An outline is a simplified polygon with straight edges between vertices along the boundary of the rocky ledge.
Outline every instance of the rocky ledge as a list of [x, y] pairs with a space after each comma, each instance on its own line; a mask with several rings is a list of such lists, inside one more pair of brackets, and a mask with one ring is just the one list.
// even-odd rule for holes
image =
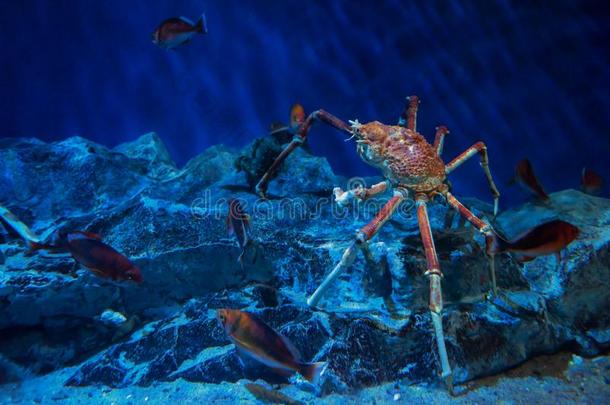
[[[337, 392], [394, 381], [437, 381], [438, 359], [427, 307], [428, 285], [424, 276], [425, 262], [415, 216], [409, 203], [380, 231], [371, 248], [385, 272], [381, 280], [369, 271], [362, 257], [340, 278], [315, 310], [307, 307], [304, 301], [338, 260], [357, 228], [369, 221], [387, 196], [340, 210], [330, 200], [332, 188], [347, 181], [333, 174], [326, 160], [297, 149], [271, 186], [271, 199], [261, 203], [251, 191], [253, 175], [277, 148], [277, 140], [258, 140], [239, 152], [220, 146], [210, 148], [178, 170], [157, 135], [149, 134], [111, 150], [78, 137], [50, 144], [33, 139], [0, 139], [0, 201], [42, 237], [60, 227], [98, 232], [106, 242], [130, 257], [142, 269], [145, 281], [142, 285], [117, 284], [100, 279], [81, 268], [71, 277], [72, 260], [67, 257], [31, 254], [20, 241], [4, 233], [0, 250], [0, 381], [11, 381], [77, 364], [76, 371], [64, 384], [82, 386], [102, 384], [117, 388], [179, 379], [215, 383], [261, 378], [276, 384], [287, 380], [256, 364], [242, 364], [214, 318], [215, 308], [228, 307], [251, 310], [292, 340], [305, 360], [329, 361], [319, 392]], [[568, 349], [588, 357], [608, 349], [610, 338], [610, 289], [610, 201], [570, 190], [554, 193], [548, 205], [530, 203], [503, 212], [493, 221], [487, 204], [463, 197], [463, 202], [509, 237], [554, 217], [566, 220], [581, 228], [581, 237], [570, 245], [560, 266], [553, 257], [542, 257], [522, 265], [506, 254], [495, 258], [501, 295], [487, 300], [488, 264], [479, 235], [458, 220], [452, 220], [442, 202], [430, 206], [431, 222], [443, 273], [444, 323], [450, 360], [458, 383], [500, 372], [538, 354]], [[241, 198], [252, 217], [252, 235], [257, 240], [242, 269], [235, 261], [239, 253], [236, 242], [226, 234], [225, 219], [228, 198]], [[297, 387], [312, 389], [297, 378]]]

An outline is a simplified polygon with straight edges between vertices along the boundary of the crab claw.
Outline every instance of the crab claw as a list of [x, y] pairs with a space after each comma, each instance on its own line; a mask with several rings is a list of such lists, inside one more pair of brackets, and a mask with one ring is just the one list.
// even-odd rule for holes
[[336, 186], [333, 190], [334, 197], [336, 202], [340, 207], [344, 207], [348, 205], [356, 196], [353, 190], [344, 191], [340, 188]]

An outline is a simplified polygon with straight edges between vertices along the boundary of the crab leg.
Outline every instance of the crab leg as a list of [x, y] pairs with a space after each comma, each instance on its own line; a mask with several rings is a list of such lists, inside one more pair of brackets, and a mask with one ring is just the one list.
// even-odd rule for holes
[[347, 268], [354, 262], [355, 257], [357, 250], [363, 243], [367, 243], [378, 231], [383, 225], [392, 215], [401, 202], [406, 198], [406, 192], [397, 189], [394, 195], [384, 206], [378, 213], [375, 218], [357, 232], [355, 239], [344, 252], [340, 261], [307, 301], [308, 306], [314, 306], [318, 303], [322, 296], [336, 278]]
[[336, 202], [341, 206], [345, 206], [351, 202], [355, 198], [360, 199], [358, 200], [363, 201], [371, 197], [386, 191], [388, 187], [388, 181], [385, 181], [375, 184], [368, 188], [360, 187], [350, 190], [344, 191], [339, 187], [335, 187], [333, 190], [334, 197]]
[[414, 131], [416, 130], [416, 121], [417, 113], [419, 102], [419, 98], [416, 96], [408, 96], [407, 99], [407, 104], [399, 120], [398, 125]]
[[442, 153], [444, 144], [444, 140], [445, 136], [449, 133], [449, 131], [447, 127], [443, 125], [440, 126], [436, 128], [435, 140], [433, 146], [436, 151], [439, 157]]
[[[477, 217], [467, 208], [461, 203], [449, 192], [446, 192], [446, 197], [447, 201], [461, 216], [467, 220], [488, 238], [493, 237], [493, 232], [491, 226]], [[497, 290], [495, 270], [495, 262], [494, 255], [489, 255], [490, 263], [490, 275], [492, 286], [492, 291], [494, 295], [497, 295]]]
[[494, 201], [494, 216], [497, 215], [499, 198], [500, 194], [493, 180], [489, 167], [487, 149], [486, 145], [482, 142], [478, 142], [476, 143], [446, 165], [445, 170], [446, 174], [450, 173], [466, 161], [477, 153], [481, 155], [481, 166], [486, 176]]
[[427, 198], [424, 194], [416, 198], [417, 214], [420, 232], [425, 252], [427, 264], [427, 269], [426, 274], [430, 281], [430, 290], [429, 307], [436, 338], [437, 346], [441, 363], [442, 373], [442, 377], [445, 381], [450, 392], [453, 393], [452, 378], [452, 373], [447, 354], [442, 324], [441, 314], [443, 307], [441, 284], [441, 279], [442, 275], [435, 248], [426, 207]]
[[287, 157], [299, 146], [303, 144], [307, 137], [310, 128], [315, 119], [328, 124], [336, 128], [347, 132], [351, 134], [350, 126], [341, 120], [329, 113], [320, 109], [310, 114], [300, 127], [293, 139], [275, 160], [267, 171], [260, 180], [256, 186], [256, 191], [263, 199], [265, 196], [269, 181]]

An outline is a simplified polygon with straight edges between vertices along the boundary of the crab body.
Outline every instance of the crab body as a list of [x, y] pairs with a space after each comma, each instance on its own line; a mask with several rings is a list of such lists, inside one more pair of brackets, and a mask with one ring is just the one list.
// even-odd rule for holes
[[393, 185], [411, 190], [415, 193], [437, 193], [446, 190], [445, 182], [446, 178], [444, 163], [433, 146], [429, 144], [423, 136], [415, 131], [396, 125], [386, 125], [375, 121], [365, 124], [355, 123], [352, 127], [352, 132], [356, 138], [357, 146], [357, 152], [364, 162], [380, 169], [386, 179], [390, 181]]

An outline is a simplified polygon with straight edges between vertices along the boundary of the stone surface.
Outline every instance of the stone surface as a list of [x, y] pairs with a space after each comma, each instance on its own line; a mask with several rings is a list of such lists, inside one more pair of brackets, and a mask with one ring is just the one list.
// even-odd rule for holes
[[[319, 392], [325, 394], [402, 379], [410, 382], [437, 381], [438, 359], [427, 306], [428, 284], [424, 274], [426, 267], [413, 206], [407, 201], [371, 242], [371, 251], [384, 270], [374, 276], [360, 254], [351, 269], [340, 276], [316, 309], [307, 308], [305, 301], [336, 263], [358, 229], [371, 219], [390, 194], [340, 210], [331, 201], [333, 186], [347, 187], [346, 180], [333, 174], [326, 160], [299, 149], [288, 159], [269, 189], [271, 200], [259, 201], [250, 191], [260, 160], [244, 162], [244, 156], [265, 160], [255, 150], [258, 141], [239, 152], [219, 145], [207, 150], [178, 170], [157, 136], [152, 133], [111, 150], [77, 137], [48, 145], [34, 139], [0, 140], [0, 201], [43, 237], [59, 227], [99, 232], [107, 243], [129, 256], [143, 270], [143, 285], [111, 283], [79, 268], [76, 279], [70, 275], [73, 264], [69, 257], [28, 253], [21, 241], [4, 234], [0, 250], [0, 374], [17, 378], [20, 367], [39, 375], [74, 363], [79, 365], [64, 381], [69, 385], [122, 387], [182, 379], [195, 382], [218, 383], [260, 378], [277, 384], [288, 380], [259, 365], [241, 360], [213, 317], [216, 307], [242, 308], [256, 313], [293, 342], [306, 361], [329, 361]], [[558, 268], [553, 257], [543, 257], [522, 265], [506, 254], [495, 257], [501, 296], [485, 300], [489, 286], [488, 261], [484, 254], [482, 238], [469, 226], [447, 216], [447, 207], [439, 200], [428, 207], [443, 274], [444, 324], [450, 360], [458, 383], [505, 370], [541, 352], [552, 352], [568, 347], [583, 354], [592, 355], [608, 348], [610, 302], [607, 284], [610, 261], [610, 201], [569, 190], [552, 194], [550, 206], [528, 204], [502, 213], [492, 221], [489, 204], [462, 197], [463, 202], [509, 237], [547, 220], [558, 217], [580, 227], [583, 235], [567, 249], [564, 263]], [[239, 251], [236, 241], [226, 233], [227, 199], [240, 197], [251, 216], [253, 244], [242, 269], [236, 261]], [[101, 316], [106, 310], [124, 314], [126, 321], [116, 325], [103, 322]], [[368, 185], [379, 179], [363, 179]]]

